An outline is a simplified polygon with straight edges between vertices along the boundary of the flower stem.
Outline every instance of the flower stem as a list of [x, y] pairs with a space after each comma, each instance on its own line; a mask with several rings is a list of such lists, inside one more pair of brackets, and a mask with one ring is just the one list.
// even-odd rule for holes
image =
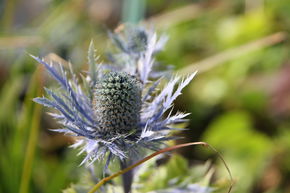
[[[129, 171], [128, 172], [123, 174], [122, 176], [122, 180], [123, 184], [124, 193], [129, 193], [131, 192], [131, 188], [133, 180], [133, 170]], [[120, 161], [120, 166], [122, 170], [126, 168], [132, 164], [133, 163], [130, 159], [128, 160]]]
[[198, 145], [202, 145], [206, 147], [208, 147], [212, 150], [217, 153], [219, 158], [220, 158], [224, 165], [229, 175], [231, 184], [230, 185], [228, 192], [229, 193], [230, 193], [233, 185], [233, 180], [231, 172], [225, 161], [220, 153], [214, 148], [208, 144], [204, 142], [192, 142], [190, 143], [186, 143], [177, 145], [170, 147], [165, 148], [153, 153], [150, 155], [141, 160], [134, 164], [114, 174], [108, 177], [103, 178], [103, 179], [96, 184], [88, 193], [95, 193], [102, 185], [116, 177], [117, 177], [129, 171], [145, 162], [158, 155], [162, 153], [168, 152], [173, 150], [189, 146]]

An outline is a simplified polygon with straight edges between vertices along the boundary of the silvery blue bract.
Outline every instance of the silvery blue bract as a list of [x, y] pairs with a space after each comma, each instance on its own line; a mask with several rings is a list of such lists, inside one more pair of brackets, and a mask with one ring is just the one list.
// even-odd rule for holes
[[[162, 73], [154, 72], [154, 55], [162, 49], [167, 38], [163, 36], [158, 39], [155, 33], [139, 28], [130, 26], [124, 28], [122, 32], [110, 34], [117, 49], [117, 52], [108, 54], [110, 63], [106, 64], [98, 64], [93, 44], [90, 45], [89, 52], [89, 73], [83, 75], [82, 84], [79, 83], [71, 67], [69, 71], [65, 71], [61, 65], [57, 68], [39, 58], [32, 56], [35, 60], [44, 65], [49, 73], [59, 84], [61, 88], [56, 90], [45, 89], [48, 97], [35, 98], [34, 101], [43, 105], [57, 110], [57, 113], [49, 113], [65, 127], [53, 131], [66, 133], [77, 137], [77, 141], [72, 147], [81, 147], [81, 153], [85, 152], [86, 156], [82, 163], [92, 163], [96, 160], [107, 157], [107, 167], [113, 157], [117, 157], [121, 160], [125, 160], [129, 157], [138, 158], [142, 149], [158, 150], [164, 142], [174, 138], [167, 135], [171, 130], [175, 130], [173, 124], [184, 122], [184, 118], [189, 114], [179, 113], [172, 115], [171, 110], [165, 118], [163, 114], [173, 108], [173, 101], [180, 95], [182, 90], [192, 79], [195, 75], [195, 73], [183, 79], [177, 76], [172, 78], [159, 92], [157, 88], [162, 78]], [[153, 74], [157, 74], [161, 75], [157, 81]]]

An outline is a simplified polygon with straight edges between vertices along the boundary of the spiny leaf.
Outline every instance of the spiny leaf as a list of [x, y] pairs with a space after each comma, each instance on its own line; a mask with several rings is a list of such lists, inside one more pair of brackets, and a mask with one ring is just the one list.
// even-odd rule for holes
[[88, 51], [88, 59], [90, 74], [92, 79], [93, 85], [96, 83], [97, 77], [97, 69], [98, 71], [97, 65], [97, 61], [99, 57], [96, 54], [96, 49], [95, 49], [93, 40], [91, 40]]

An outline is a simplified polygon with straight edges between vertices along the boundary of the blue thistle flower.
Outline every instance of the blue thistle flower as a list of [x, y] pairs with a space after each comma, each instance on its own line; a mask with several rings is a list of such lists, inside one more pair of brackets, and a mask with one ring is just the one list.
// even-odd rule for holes
[[172, 116], [172, 109], [165, 119], [164, 114], [173, 108], [173, 101], [180, 95], [183, 88], [192, 80], [196, 73], [194, 73], [184, 79], [178, 76], [171, 79], [159, 93], [157, 89], [162, 77], [157, 80], [152, 78], [154, 71], [153, 67], [157, 64], [154, 60], [154, 55], [162, 49], [167, 39], [164, 35], [158, 39], [155, 33], [139, 28], [129, 27], [120, 33], [109, 33], [117, 49], [115, 53], [108, 54], [111, 64], [97, 64], [97, 59], [93, 44], [90, 45], [88, 58], [90, 67], [89, 72], [82, 79], [82, 84], [79, 83], [71, 67], [66, 71], [61, 65], [57, 68], [37, 57], [32, 56], [35, 60], [44, 65], [51, 76], [57, 81], [61, 88], [55, 91], [45, 88], [48, 97], [43, 97], [35, 98], [34, 101], [47, 107], [57, 110], [57, 113], [50, 113], [50, 115], [59, 121], [64, 127], [55, 131], [77, 136], [77, 141], [72, 147], [81, 147], [81, 153], [86, 152], [86, 156], [81, 164], [86, 163], [90, 164], [97, 160], [107, 157], [106, 168], [115, 156], [121, 160], [128, 160], [133, 157], [138, 157], [142, 149], [158, 150], [165, 141], [175, 139], [169, 135], [169, 131], [176, 130], [174, 124], [186, 121], [185, 117], [189, 114], [179, 112]]

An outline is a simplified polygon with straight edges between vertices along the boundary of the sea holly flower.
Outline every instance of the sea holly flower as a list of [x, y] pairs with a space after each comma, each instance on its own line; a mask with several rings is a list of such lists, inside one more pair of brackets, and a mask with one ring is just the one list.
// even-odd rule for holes
[[[177, 76], [171, 78], [167, 84], [159, 91], [158, 87], [162, 79], [166, 79], [161, 75], [164, 74], [154, 71], [155, 62], [154, 57], [157, 52], [161, 51], [167, 38], [163, 36], [157, 39], [157, 34], [139, 27], [139, 28], [129, 26], [117, 33], [109, 33], [112, 38], [116, 49], [114, 53], [108, 53], [108, 64], [98, 64], [93, 44], [90, 45], [88, 57], [90, 67], [88, 73], [80, 75], [82, 81], [79, 81], [73, 71], [71, 65], [67, 71], [60, 65], [56, 67], [37, 57], [32, 56], [35, 60], [44, 65], [49, 74], [58, 82], [60, 89], [55, 90], [45, 89], [47, 96], [43, 97], [35, 98], [34, 101], [47, 107], [55, 109], [57, 111], [49, 114], [59, 121], [64, 128], [53, 130], [55, 131], [65, 133], [76, 137], [76, 143], [71, 146], [76, 147], [81, 147], [81, 153], [87, 153], [81, 164], [87, 163], [90, 164], [97, 160], [106, 158], [106, 168], [113, 158], [119, 158], [123, 163], [134, 158], [139, 158], [142, 150], [147, 149], [156, 151], [160, 149], [164, 142], [175, 138], [169, 135], [170, 131], [178, 129], [173, 125], [186, 121], [185, 117], [189, 114], [178, 112], [172, 116], [173, 101], [180, 95], [183, 88], [188, 85], [195, 75], [194, 73], [185, 78]], [[158, 74], [159, 78], [155, 79]]]

